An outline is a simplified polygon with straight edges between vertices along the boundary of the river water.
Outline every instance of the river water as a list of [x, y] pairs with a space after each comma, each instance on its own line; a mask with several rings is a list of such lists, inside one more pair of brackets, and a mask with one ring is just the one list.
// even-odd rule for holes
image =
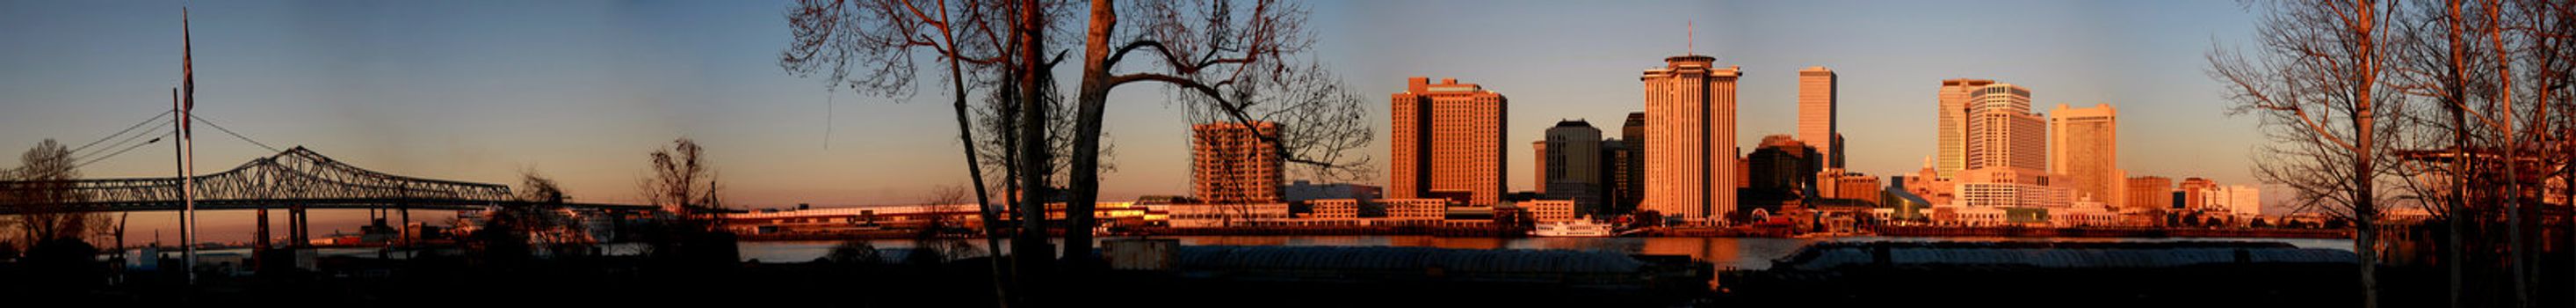
[[[1768, 267], [1771, 260], [1785, 256], [1811, 243], [1822, 241], [1961, 241], [1984, 242], [2008, 241], [2106, 242], [2236, 241], [2281, 242], [2304, 248], [2324, 248], [2350, 251], [2352, 242], [2347, 239], [2226, 238], [2029, 238], [1995, 237], [1849, 237], [1806, 239], [1788, 238], [1636, 237], [1590, 238], [1493, 238], [1414, 236], [1354, 236], [1171, 236], [1155, 237], [1177, 239], [1184, 245], [1303, 246], [1356, 246], [1427, 247], [1465, 249], [1548, 249], [1608, 251], [1637, 254], [1686, 255], [1710, 262], [1722, 268], [1762, 269]], [[838, 241], [770, 241], [741, 243], [741, 256], [744, 261], [779, 263], [810, 261], [824, 256]], [[915, 247], [913, 240], [868, 240], [872, 247], [883, 249], [901, 249]], [[984, 242], [980, 238], [962, 241], [980, 250]]]

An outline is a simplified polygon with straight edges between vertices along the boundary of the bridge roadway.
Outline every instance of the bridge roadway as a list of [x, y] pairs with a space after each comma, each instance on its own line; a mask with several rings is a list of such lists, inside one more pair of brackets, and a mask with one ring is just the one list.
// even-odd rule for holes
[[[558, 206], [605, 209], [649, 209], [653, 207], [639, 205], [533, 202], [522, 201], [505, 185], [427, 179], [387, 174], [355, 167], [301, 147], [295, 147], [272, 156], [256, 159], [224, 172], [188, 177], [194, 184], [196, 207], [202, 210], [251, 210], [272, 208], [473, 210], [494, 207], [527, 206]], [[47, 211], [100, 212], [182, 210], [181, 178], [156, 178], [89, 179], [65, 181], [0, 181], [0, 191], [60, 191], [74, 197], [68, 202], [50, 202], [43, 204]], [[35, 204], [0, 204], [0, 215], [20, 213]]]
[[[302, 147], [295, 147], [271, 156], [255, 159], [227, 171], [185, 178], [192, 183], [197, 210], [257, 210], [257, 238], [270, 239], [268, 209], [288, 210], [289, 243], [300, 246], [308, 242], [307, 209], [376, 209], [400, 210], [407, 225], [409, 209], [438, 210], [472, 210], [512, 207], [539, 206], [618, 210], [650, 210], [653, 206], [522, 201], [505, 185], [426, 179], [382, 173], [355, 167]], [[183, 178], [160, 178], [87, 179], [62, 181], [0, 181], [0, 191], [13, 195], [62, 196], [51, 202], [29, 202], [0, 200], [0, 215], [20, 214], [29, 211], [80, 212], [178, 211], [186, 207], [181, 194]], [[257, 248], [266, 251], [269, 241], [255, 241]]]

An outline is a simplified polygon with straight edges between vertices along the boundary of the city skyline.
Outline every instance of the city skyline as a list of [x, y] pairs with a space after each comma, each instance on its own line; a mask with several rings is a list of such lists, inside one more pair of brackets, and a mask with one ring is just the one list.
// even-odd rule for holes
[[[201, 112], [214, 122], [277, 146], [305, 145], [363, 165], [427, 177], [505, 183], [524, 169], [561, 177], [577, 201], [628, 202], [646, 150], [683, 135], [704, 142], [735, 190], [735, 202], [753, 207], [914, 203], [931, 187], [965, 183], [952, 150], [951, 132], [904, 128], [940, 126], [942, 91], [924, 90], [907, 101], [823, 91], [820, 84], [778, 74], [772, 58], [787, 34], [778, 29], [778, 5], [762, 3], [633, 4], [515, 3], [517, 10], [433, 19], [439, 11], [465, 11], [453, 4], [339, 4], [312, 9], [255, 4], [196, 4]], [[1696, 49], [1749, 72], [1742, 81], [1737, 146], [1748, 150], [1759, 136], [1794, 132], [1794, 71], [1822, 65], [1837, 70], [1851, 170], [1878, 176], [1908, 173], [1932, 152], [1931, 83], [1958, 77], [2004, 79], [2043, 91], [2032, 103], [2109, 102], [2132, 118], [2122, 141], [2130, 174], [2211, 178], [2223, 183], [2251, 183], [2244, 151], [2254, 143], [2253, 119], [2226, 117], [2212, 84], [2195, 70], [2208, 43], [2240, 43], [2253, 22], [2229, 2], [2163, 4], [2038, 2], [2007, 5], [1838, 3], [1700, 3], [1602, 8], [1563, 4], [1482, 7], [1433, 2], [1315, 4], [1322, 57], [1363, 95], [1393, 92], [1387, 85], [1413, 75], [1454, 76], [1512, 94], [1517, 109], [1506, 118], [1505, 142], [1540, 139], [1544, 122], [1563, 118], [1608, 121], [1642, 109], [1632, 74], [1660, 58]], [[30, 51], [0, 57], [13, 71], [1, 85], [0, 144], [27, 145], [46, 138], [83, 143], [166, 108], [166, 89], [176, 81], [176, 3], [11, 3], [5, 29], [87, 28], [97, 35], [80, 39], [33, 30], [0, 32]], [[1187, 149], [1186, 124], [1155, 90], [1114, 93], [1113, 112], [1108, 130], [1120, 147], [1120, 171], [1105, 175], [1104, 200], [1187, 193]], [[83, 169], [91, 177], [167, 176], [166, 151], [139, 151]], [[270, 153], [224, 136], [202, 135], [198, 159], [204, 166], [226, 166]], [[2012, 34], [1995, 48], [1953, 40], [1918, 40], [1916, 23]], [[1761, 27], [1790, 17], [1852, 20], [1805, 30]], [[2077, 26], [2024, 28], [1979, 20], [2009, 16]], [[1583, 16], [1594, 23], [1523, 25], [1519, 21], [1552, 14]], [[1409, 12], [1459, 7], [1490, 12], [1421, 20]], [[1513, 170], [1502, 181], [1509, 191], [1525, 191], [1533, 172]], [[678, 29], [648, 22], [682, 13], [704, 26]], [[1532, 166], [1534, 152], [1505, 150], [1503, 166]], [[1586, 48], [1522, 48], [1530, 36]], [[2193, 149], [2187, 152], [2138, 154], [2141, 149]], [[1382, 142], [1360, 153], [1384, 155]], [[1696, 21], [1696, 39], [1682, 27]], [[1380, 33], [1382, 27], [1420, 30]], [[1887, 54], [1895, 46], [1918, 52]]]

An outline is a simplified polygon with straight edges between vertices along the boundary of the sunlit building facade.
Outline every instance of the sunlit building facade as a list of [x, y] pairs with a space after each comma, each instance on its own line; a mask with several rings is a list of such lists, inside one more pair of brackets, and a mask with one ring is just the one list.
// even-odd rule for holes
[[2046, 122], [2037, 114], [2030, 112], [2030, 91], [2016, 85], [1997, 83], [1973, 90], [1967, 106], [1966, 169], [2004, 167], [2034, 170], [2048, 170], [2047, 155]]
[[1967, 168], [1966, 157], [1967, 124], [1968, 118], [1966, 113], [1971, 95], [1971, 91], [1993, 84], [1993, 80], [1971, 79], [1952, 79], [1943, 81], [1936, 92], [1938, 124], [1937, 154], [1933, 168], [1938, 177], [1953, 177], [1959, 171]]
[[1427, 77], [1412, 77], [1405, 91], [1392, 94], [1392, 128], [1390, 182], [1387, 186], [1387, 197], [1393, 199], [1436, 197], [1452, 198], [1471, 204], [1488, 205], [1500, 202], [1505, 191], [1504, 136], [1506, 129], [1507, 100], [1504, 96], [1475, 84], [1461, 84], [1455, 79], [1445, 79], [1433, 85]]
[[2124, 194], [2127, 185], [2125, 171], [2117, 167], [2117, 110], [2105, 103], [2088, 108], [2072, 108], [2062, 103], [2049, 113], [2050, 125], [2050, 171], [2064, 176], [2069, 187], [2077, 193], [2078, 199], [2102, 202], [2114, 208], [2124, 208], [2128, 200]]
[[1818, 152], [1821, 165], [1827, 168], [1843, 168], [1843, 154], [1837, 127], [1838, 115], [1838, 75], [1833, 71], [1821, 65], [1800, 70], [1798, 74], [1798, 96], [1799, 112], [1797, 136], [1799, 140], [1805, 141]]
[[2158, 176], [2128, 177], [2126, 190], [2128, 202], [2124, 205], [2130, 209], [2153, 211], [2173, 209], [2171, 194], [2175, 191], [2173, 181], [2169, 178]]
[[1735, 189], [1741, 173], [1736, 147], [1736, 82], [1742, 75], [1738, 67], [1717, 68], [1713, 66], [1714, 58], [1700, 55], [1684, 55], [1666, 58], [1667, 67], [1646, 70], [1641, 74], [1646, 108], [1645, 195], [1641, 209], [1658, 211], [1667, 217], [1691, 221], [1716, 221], [1731, 214], [1736, 207]]
[[1279, 157], [1276, 144], [1265, 140], [1264, 136], [1279, 136], [1280, 126], [1273, 122], [1259, 121], [1251, 123], [1224, 122], [1193, 125], [1192, 152], [1193, 193], [1196, 197], [1208, 203], [1259, 203], [1278, 202], [1282, 200], [1281, 185], [1284, 181], [1283, 162]]
[[2209, 208], [2208, 203], [2209, 196], [2219, 187], [2214, 181], [2196, 177], [2185, 179], [2178, 184], [2177, 191], [2182, 197], [2181, 204], [2175, 205], [2185, 209], [2197, 210]]

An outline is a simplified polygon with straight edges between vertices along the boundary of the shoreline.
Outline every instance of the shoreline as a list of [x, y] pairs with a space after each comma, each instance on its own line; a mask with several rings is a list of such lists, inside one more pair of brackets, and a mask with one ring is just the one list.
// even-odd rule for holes
[[[2353, 231], [2329, 229], [2211, 229], [2189, 228], [2054, 228], [1986, 227], [1883, 226], [1866, 233], [1823, 236], [1829, 237], [1870, 236], [1911, 237], [1996, 237], [2019, 238], [2277, 238], [2300, 239], [2350, 239]], [[1403, 226], [1331, 226], [1324, 227], [1157, 228], [1137, 229], [1111, 233], [1102, 236], [1410, 236], [1516, 238], [1532, 237], [1518, 231], [1500, 228]], [[919, 238], [917, 232], [897, 230], [823, 233], [740, 234], [739, 240], [749, 242], [786, 241], [894, 240]], [[1655, 228], [1624, 237], [1774, 238], [1794, 238], [1800, 236], [1787, 230], [1743, 228]], [[973, 234], [946, 234], [939, 238], [978, 239], [983, 237]]]

